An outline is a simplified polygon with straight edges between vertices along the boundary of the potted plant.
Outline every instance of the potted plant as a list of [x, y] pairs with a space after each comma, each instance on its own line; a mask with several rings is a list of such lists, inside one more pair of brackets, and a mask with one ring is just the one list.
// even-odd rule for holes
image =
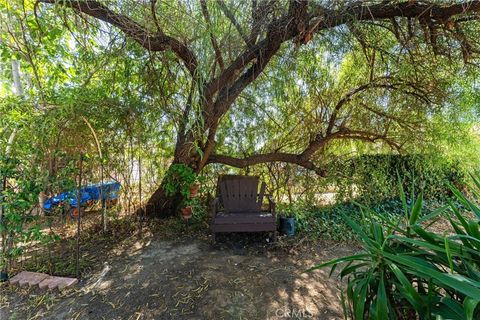
[[181, 215], [184, 220], [187, 220], [191, 218], [193, 214], [192, 206], [185, 206], [181, 208]]
[[192, 218], [194, 214], [196, 218], [201, 218], [205, 212], [205, 208], [202, 202], [199, 198], [186, 198], [182, 203], [181, 210], [180, 208], [182, 218], [186, 220]]
[[198, 193], [200, 189], [202, 183], [204, 182], [205, 178], [206, 177], [199, 175], [201, 176], [197, 176], [195, 180], [189, 189], [189, 196], [190, 198], [194, 198], [198, 196]]
[[190, 186], [189, 191], [189, 197], [192, 198], [196, 197], [200, 188], [200, 184], [199, 182], [195, 182]]
[[193, 169], [183, 164], [173, 164], [169, 170], [166, 174], [165, 192], [170, 196], [177, 194], [181, 194], [185, 198], [193, 198], [197, 196], [202, 182], [204, 181], [204, 177], [196, 175]]
[[195, 198], [197, 197], [201, 183], [205, 177], [196, 175], [193, 169], [183, 164], [173, 164], [166, 174], [165, 181], [165, 191], [168, 196], [182, 195], [183, 201], [180, 208], [181, 215], [183, 219], [189, 219], [192, 217], [194, 209], [198, 202]]

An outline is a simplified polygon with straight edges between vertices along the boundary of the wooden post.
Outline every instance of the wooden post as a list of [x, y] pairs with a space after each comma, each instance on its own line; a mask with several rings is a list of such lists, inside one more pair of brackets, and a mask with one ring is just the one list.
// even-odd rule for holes
[[139, 198], [140, 208], [142, 208], [142, 168], [141, 161], [141, 157], [140, 154], [138, 159], [139, 173]]
[[77, 190], [77, 209], [78, 215], [77, 219], [76, 252], [76, 276], [78, 280], [80, 277], [80, 242], [81, 220], [81, 196], [80, 192], [82, 181], [83, 156], [83, 152], [80, 152], [79, 167], [79, 172]]
[[103, 232], [105, 233], [107, 230], [106, 206], [106, 205], [103, 193], [104, 173], [103, 161], [103, 157], [101, 148], [100, 143], [95, 131], [89, 122], [86, 118], [82, 116], [83, 121], [86, 123], [90, 130], [94, 138], [96, 143], [97, 149], [100, 159], [100, 173], [101, 177], [100, 198], [102, 210], [102, 216]]
[[142, 216], [146, 214], [143, 208], [142, 203], [142, 172], [141, 157], [139, 152], [138, 158], [139, 176], [139, 209], [140, 210], [136, 211], [137, 215], [136, 219], [137, 217], [139, 224], [139, 234], [141, 238], [142, 232]]
[[106, 208], [106, 202], [105, 197], [103, 193], [104, 185], [104, 177], [103, 162], [103, 158], [101, 158], [100, 161], [102, 162], [101, 165], [100, 169], [101, 173], [101, 180], [100, 195], [102, 210], [102, 216], [103, 232], [106, 233], [107, 229], [107, 220], [106, 213], [107, 215]]

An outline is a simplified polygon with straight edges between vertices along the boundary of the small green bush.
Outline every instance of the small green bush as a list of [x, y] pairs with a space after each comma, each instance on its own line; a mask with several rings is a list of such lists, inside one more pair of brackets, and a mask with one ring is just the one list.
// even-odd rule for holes
[[339, 206], [335, 206], [327, 208], [319, 208], [306, 203], [299, 202], [290, 205], [280, 204], [278, 206], [278, 212], [281, 214], [285, 214], [294, 217], [297, 233], [305, 235], [312, 238], [319, 238], [338, 241], [346, 241], [351, 240], [347, 232], [349, 230], [347, 225], [342, 218], [339, 212], [348, 212], [353, 214], [350, 210], [349, 204]]

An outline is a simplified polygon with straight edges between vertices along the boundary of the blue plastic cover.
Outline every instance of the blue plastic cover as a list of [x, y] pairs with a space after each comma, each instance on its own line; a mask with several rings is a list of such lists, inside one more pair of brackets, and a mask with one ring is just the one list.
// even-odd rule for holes
[[[118, 193], [120, 189], [121, 185], [119, 182], [112, 181], [103, 183], [93, 184], [85, 186], [80, 189], [81, 196], [80, 203], [82, 207], [89, 201], [96, 201], [100, 200], [100, 195], [101, 191], [103, 200], [107, 200], [118, 199]], [[64, 202], [69, 203], [71, 207], [77, 207], [76, 190], [70, 190], [72, 191], [63, 192], [47, 199], [44, 204], [44, 210], [50, 210]]]
[[[81, 190], [80, 196], [80, 200], [81, 206], [83, 206], [85, 205], [87, 201], [92, 200], [90, 194]], [[69, 199], [70, 206], [76, 208], [77, 206], [77, 201], [76, 194], [74, 198]]]

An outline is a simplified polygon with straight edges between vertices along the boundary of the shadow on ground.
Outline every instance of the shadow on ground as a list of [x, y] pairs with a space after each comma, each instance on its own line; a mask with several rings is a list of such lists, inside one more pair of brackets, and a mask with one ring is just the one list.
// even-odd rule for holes
[[304, 318], [327, 319], [343, 319], [337, 279], [328, 277], [328, 269], [306, 273], [302, 272], [315, 264], [353, 252], [354, 248], [343, 245], [328, 244], [321, 242], [313, 243], [281, 240], [273, 245], [266, 234], [239, 234], [218, 236], [215, 246], [206, 238], [186, 236], [176, 240], [168, 240], [146, 233], [142, 238], [132, 237], [120, 243], [105, 256], [103, 267], [82, 280], [73, 291], [47, 294], [31, 289], [2, 288], [0, 319], [159, 319], [299, 319]]

